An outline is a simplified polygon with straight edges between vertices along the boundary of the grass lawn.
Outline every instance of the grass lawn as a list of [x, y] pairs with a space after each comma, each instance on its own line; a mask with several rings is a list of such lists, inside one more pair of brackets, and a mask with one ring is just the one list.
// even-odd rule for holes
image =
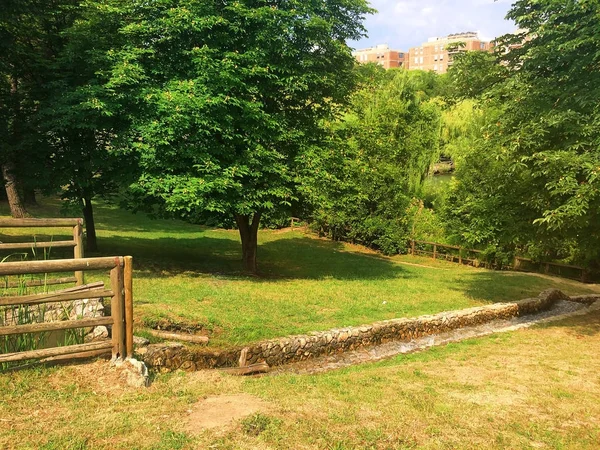
[[[406, 449], [414, 448], [431, 449], [597, 449], [600, 441], [600, 313], [510, 333], [475, 339], [385, 361], [318, 375], [283, 375], [258, 378], [239, 378], [213, 371], [158, 375], [150, 388], [129, 389], [106, 362], [60, 367], [34, 369], [0, 375], [0, 448], [43, 449]], [[189, 418], [197, 403], [205, 397], [248, 393], [265, 401], [266, 409], [259, 414], [229, 425], [193, 434], [189, 431]]]
[[[502, 301], [517, 300], [536, 295], [546, 288], [557, 287], [570, 294], [600, 291], [595, 287], [560, 279], [505, 272], [496, 272], [406, 256], [382, 257], [361, 247], [319, 239], [299, 231], [259, 231], [259, 277], [252, 277], [241, 274], [239, 237], [237, 231], [216, 230], [177, 221], [153, 220], [104, 204], [96, 207], [96, 221], [102, 255], [132, 255], [134, 259], [134, 303], [137, 329], [164, 320], [202, 325], [211, 337], [211, 346], [220, 347], [341, 326], [359, 325], [385, 319], [414, 316]], [[58, 216], [58, 204], [50, 200], [32, 211], [37, 217]], [[32, 234], [28, 229], [16, 229], [9, 232]], [[49, 230], [54, 239], [58, 239], [59, 230]]]

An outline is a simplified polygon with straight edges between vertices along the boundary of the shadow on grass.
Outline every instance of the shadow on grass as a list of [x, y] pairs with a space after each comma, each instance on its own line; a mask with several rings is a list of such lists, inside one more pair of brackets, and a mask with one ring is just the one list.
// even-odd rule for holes
[[116, 232], [153, 232], [172, 233], [183, 232], [187, 233], [194, 232], [198, 232], [211, 229], [209, 227], [193, 224], [179, 220], [165, 219], [153, 219], [143, 212], [134, 213], [130, 211], [123, 210], [114, 205], [99, 201], [96, 205], [96, 228], [100, 230]]
[[[470, 297], [492, 302], [508, 302], [521, 300], [527, 298], [536, 297], [543, 291], [547, 289], [554, 288], [559, 289], [569, 295], [574, 294], [569, 289], [571, 281], [567, 280], [562, 281], [559, 279], [555, 280], [542, 278], [522, 273], [502, 271], [494, 271], [482, 269], [474, 269], [464, 277], [452, 279], [452, 289], [460, 292]], [[586, 290], [585, 286], [581, 285], [578, 290]]]
[[[99, 200], [95, 204], [96, 230], [115, 232], [117, 236], [99, 236], [100, 253], [85, 255], [91, 256], [133, 255], [137, 277], [166, 277], [183, 272], [191, 276], [207, 274], [261, 281], [289, 279], [322, 279], [329, 278], [345, 280], [404, 278], [409, 277], [411, 273], [384, 257], [345, 251], [342, 243], [310, 238], [290, 238], [283, 236], [260, 244], [258, 250], [259, 277], [249, 276], [242, 271], [241, 256], [241, 245], [238, 240], [227, 237], [206, 236], [203, 232], [213, 229], [176, 220], [153, 220], [143, 213], [135, 214]], [[44, 198], [41, 206], [32, 208], [33, 214], [38, 217], [61, 217], [59, 199]], [[118, 233], [141, 233], [144, 237], [123, 236]], [[199, 234], [197, 238], [177, 237], [178, 233], [189, 235]], [[154, 232], [156, 237], [150, 237]]]
[[259, 275], [255, 277], [244, 274], [241, 269], [241, 244], [231, 239], [202, 236], [196, 239], [160, 238], [152, 239], [121, 237], [109, 237], [101, 239], [103, 254], [129, 254], [133, 256], [137, 277], [166, 277], [181, 273], [192, 275], [210, 274], [261, 281], [274, 281], [286, 279], [323, 279], [328, 278], [346, 280], [404, 278], [411, 276], [409, 271], [387, 259], [343, 251], [343, 245], [340, 243], [309, 238], [288, 238], [269, 241], [259, 245], [258, 252]]

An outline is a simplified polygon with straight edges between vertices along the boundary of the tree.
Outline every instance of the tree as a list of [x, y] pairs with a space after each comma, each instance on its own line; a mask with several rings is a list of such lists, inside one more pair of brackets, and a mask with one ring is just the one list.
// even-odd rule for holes
[[15, 217], [23, 217], [28, 214], [23, 203], [21, 190], [26, 169], [21, 164], [26, 161], [27, 171], [35, 173], [40, 153], [45, 149], [40, 144], [40, 137], [36, 125], [35, 117], [37, 106], [45, 94], [44, 86], [49, 74], [47, 69], [49, 61], [53, 56], [54, 31], [58, 22], [53, 14], [57, 2], [44, 2], [37, 0], [6, 0], [0, 12], [0, 97], [0, 163], [11, 214]]
[[124, 43], [125, 39], [118, 31], [125, 23], [125, 18], [118, 6], [120, 2], [103, 2], [97, 3], [85, 2], [75, 8], [70, 8], [71, 19], [61, 32], [62, 42], [49, 68], [57, 75], [46, 85], [47, 96], [39, 105], [40, 127], [52, 151], [45, 162], [53, 175], [47, 189], [60, 191], [62, 199], [83, 213], [86, 229], [86, 251], [93, 252], [98, 250], [93, 209], [93, 199], [98, 196], [108, 196], [117, 192], [135, 178], [136, 157], [126, 150], [126, 143], [130, 122], [122, 107], [124, 99], [114, 93], [107, 84], [112, 74], [107, 69], [110, 65], [110, 49]]
[[[464, 231], [477, 232], [479, 242], [490, 242], [505, 248], [528, 252], [539, 258], [564, 258], [594, 266], [598, 265], [600, 250], [598, 227], [600, 204], [600, 80], [596, 75], [600, 65], [599, 0], [540, 1], [518, 0], [512, 7], [508, 15], [519, 27], [528, 31], [502, 37], [498, 42], [500, 62], [507, 68], [503, 78], [483, 88], [482, 103], [492, 106], [487, 122], [481, 130], [479, 151], [470, 155], [464, 173], [458, 172], [455, 198], [460, 214], [454, 214], [455, 225]], [[505, 70], [496, 66], [498, 72]]]
[[508, 70], [506, 66], [499, 63], [499, 55], [485, 51], [469, 51], [456, 54], [453, 59], [453, 63], [448, 72], [449, 82], [449, 87], [447, 95], [453, 101], [459, 101], [465, 99], [473, 99], [482, 97], [497, 85], [503, 81], [508, 75]]
[[120, 32], [127, 42], [111, 51], [111, 77], [104, 87], [117, 95], [136, 99], [127, 107], [138, 111], [132, 119], [134, 135], [129, 146], [139, 155], [142, 174], [132, 188], [130, 203], [138, 207], [199, 222], [213, 214], [233, 215], [240, 232], [244, 266], [250, 272], [256, 272], [257, 232], [262, 214], [289, 205], [296, 195], [295, 157], [319, 136], [319, 121], [330, 116], [336, 105], [345, 102], [351, 90], [354, 60], [345, 42], [363, 36], [362, 18], [370, 11], [365, 0], [285, 1], [245, 0], [235, 2], [182, 0], [166, 0], [159, 3], [142, 1], [124, 2], [119, 6], [127, 20]]
[[387, 254], [397, 253], [406, 248], [409, 226], [406, 211], [410, 206], [412, 197], [418, 193], [431, 165], [439, 156], [440, 109], [434, 100], [426, 100], [427, 93], [432, 86], [430, 77], [423, 77], [421, 73], [393, 69], [386, 72], [375, 65], [358, 67], [361, 83], [344, 115], [339, 120], [328, 122], [329, 137], [327, 145], [314, 147], [301, 156], [303, 195], [312, 205], [315, 224], [325, 234], [334, 239], [348, 240], [375, 248]]

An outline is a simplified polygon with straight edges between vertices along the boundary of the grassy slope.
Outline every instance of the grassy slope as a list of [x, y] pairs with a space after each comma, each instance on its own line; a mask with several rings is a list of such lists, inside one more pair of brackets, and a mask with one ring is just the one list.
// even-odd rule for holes
[[[73, 449], [97, 448], [102, 449], [379, 449], [402, 448], [444, 449], [493, 448], [597, 449], [600, 441], [600, 312], [590, 315], [531, 329], [467, 341], [389, 360], [314, 376], [286, 375], [247, 379], [211, 372], [160, 374], [149, 389], [128, 389], [106, 363], [21, 371], [13, 374], [0, 374], [0, 448]], [[258, 435], [248, 434], [240, 423], [227, 428], [205, 431], [196, 437], [186, 433], [184, 425], [193, 404], [206, 396], [248, 392], [268, 401], [270, 408], [256, 423], [264, 424], [264, 431]]]
[[[543, 278], [522, 274], [494, 272], [404, 256], [385, 258], [359, 247], [312, 238], [300, 232], [260, 231], [259, 236], [259, 255], [260, 277], [248, 277], [239, 272], [240, 246], [237, 231], [208, 229], [176, 221], [151, 220], [142, 215], [133, 215], [110, 206], [105, 205], [96, 208], [98, 235], [102, 253], [108, 255], [134, 255], [134, 279], [135, 313], [138, 324], [164, 318], [171, 320], [205, 324], [211, 334], [212, 345], [222, 346], [334, 327], [362, 324], [384, 319], [425, 314], [501, 301], [515, 300], [536, 295], [543, 289], [556, 286], [570, 293], [586, 292], [597, 289], [564, 280]], [[40, 216], [57, 216], [57, 206], [51, 202], [33, 212]]]

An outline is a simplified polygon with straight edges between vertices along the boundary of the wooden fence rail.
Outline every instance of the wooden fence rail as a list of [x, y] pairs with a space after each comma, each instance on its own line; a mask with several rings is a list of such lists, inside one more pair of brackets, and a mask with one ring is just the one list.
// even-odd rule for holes
[[[60, 218], [36, 219], [32, 218], [28, 219], [12, 219], [0, 218], [0, 229], [5, 228], [66, 228], [64, 227], [72, 228], [73, 240], [67, 240], [43, 242], [28, 242], [0, 243], [0, 250], [13, 250], [61, 248], [73, 247], [73, 258], [78, 259], [83, 258], [83, 243], [82, 239], [83, 229], [83, 220], [79, 218]], [[68, 278], [64, 278], [55, 280], [51, 283], [46, 280], [45, 284], [58, 284], [75, 282], [78, 285], [84, 285], [84, 272], [80, 270], [74, 272], [74, 279]]]
[[110, 289], [104, 289], [102, 282], [79, 286], [68, 289], [46, 293], [16, 296], [0, 297], [0, 306], [28, 305], [55, 302], [64, 302], [85, 299], [111, 297], [111, 317], [105, 317], [26, 324], [18, 325], [14, 324], [0, 327], [0, 336], [93, 327], [102, 325], [111, 327], [111, 339], [106, 341], [2, 354], [0, 354], [0, 363], [37, 359], [77, 354], [78, 356], [95, 355], [100, 350], [111, 349], [113, 358], [131, 357], [133, 353], [133, 301], [132, 278], [132, 257], [119, 257], [87, 258], [68, 260], [56, 260], [0, 263], [0, 276], [21, 275], [41, 273], [97, 270], [110, 270]]
[[[523, 262], [541, 266], [546, 274], [552, 274], [584, 282], [588, 281], [589, 272], [584, 268], [579, 266], [550, 262], [534, 263], [531, 259], [519, 257], [515, 257], [513, 264], [509, 266], [504, 265], [500, 267], [496, 264], [491, 264], [476, 257], [482, 253], [482, 250], [470, 249], [446, 244], [424, 241], [411, 240], [409, 252], [412, 256], [419, 255], [430, 256], [434, 259], [444, 259], [451, 262], [456, 262], [460, 264], [468, 264], [477, 267], [498, 268], [519, 271], [526, 271], [523, 267]], [[559, 269], [569, 269], [574, 272], [578, 273], [578, 277], [564, 273]], [[433, 251], [424, 250], [416, 246], [425, 247], [423, 246], [431, 247]], [[449, 249], [451, 252], [444, 251], [440, 252], [440, 249], [444, 250]], [[552, 268], [558, 268], [558, 270], [551, 271]], [[475, 257], [470, 256], [475, 254]]]

